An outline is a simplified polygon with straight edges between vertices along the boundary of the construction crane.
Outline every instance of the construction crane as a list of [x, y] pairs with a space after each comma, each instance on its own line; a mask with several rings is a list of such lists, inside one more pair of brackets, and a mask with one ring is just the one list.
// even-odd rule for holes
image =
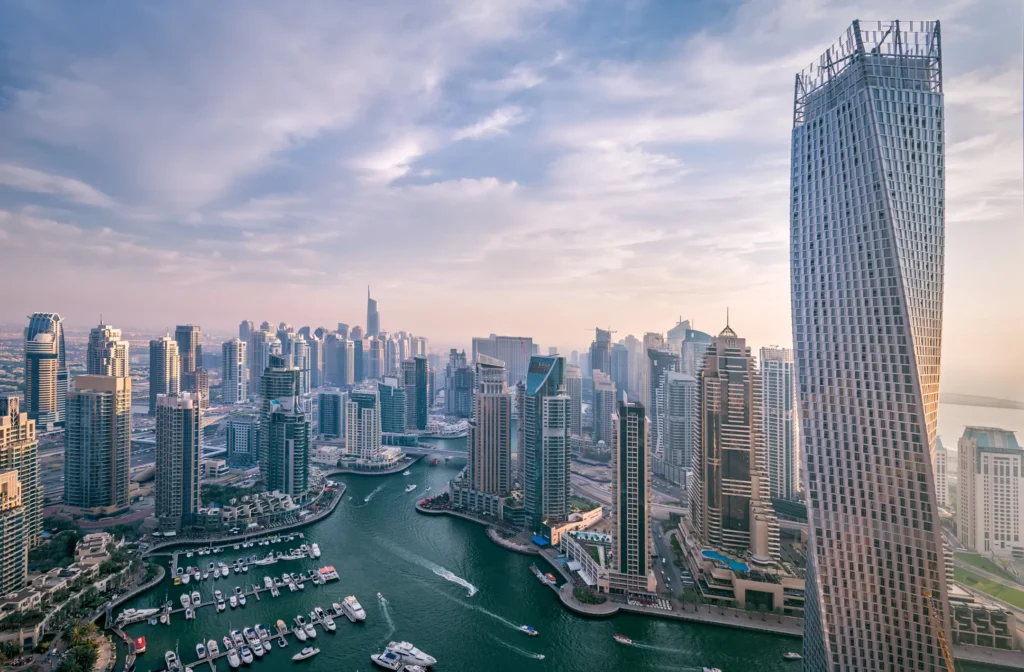
[[945, 634], [945, 628], [940, 624], [935, 612], [937, 611], [935, 602], [930, 591], [926, 590], [922, 593], [926, 601], [926, 608], [930, 622], [935, 630], [947, 672], [955, 672], [955, 664]]

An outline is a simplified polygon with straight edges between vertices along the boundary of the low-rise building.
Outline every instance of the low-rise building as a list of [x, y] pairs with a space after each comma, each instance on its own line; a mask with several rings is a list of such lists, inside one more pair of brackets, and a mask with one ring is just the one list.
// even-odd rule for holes
[[978, 597], [951, 583], [948, 591], [949, 597], [952, 643], [962, 645], [970, 645], [988, 648], [1007, 650], [1016, 650], [1019, 641], [1014, 614], [1010, 610]]

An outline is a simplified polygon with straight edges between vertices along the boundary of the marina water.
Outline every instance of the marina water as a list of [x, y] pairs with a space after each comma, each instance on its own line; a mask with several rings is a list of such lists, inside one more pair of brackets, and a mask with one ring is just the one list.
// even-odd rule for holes
[[[509, 552], [490, 542], [482, 526], [449, 517], [416, 514], [414, 504], [431, 487], [429, 494], [440, 493], [462, 465], [455, 462], [432, 467], [421, 459], [409, 477], [340, 477], [348, 489], [340, 506], [327, 520], [303, 529], [305, 539], [234, 551], [229, 544], [221, 554], [180, 558], [181, 564], [206, 566], [211, 560], [230, 564], [237, 557], [291, 549], [303, 543], [319, 543], [322, 558], [286, 561], [264, 567], [251, 566], [248, 573], [174, 587], [171, 579], [122, 607], [156, 607], [167, 597], [177, 606], [180, 593], [198, 589], [206, 602], [216, 588], [227, 594], [237, 585], [262, 584], [262, 577], [334, 565], [342, 579], [318, 587], [307, 581], [304, 591], [291, 593], [285, 588], [278, 599], [262, 592], [260, 602], [250, 595], [246, 606], [217, 613], [213, 607], [202, 607], [191, 622], [178, 613], [169, 625], [138, 624], [127, 627], [129, 636], [147, 638], [147, 652], [138, 659], [138, 671], [163, 669], [163, 652], [176, 646], [185, 664], [196, 661], [195, 644], [259, 622], [271, 629], [279, 618], [291, 626], [294, 615], [307, 615], [317, 605], [327, 608], [354, 593], [368, 614], [365, 623], [355, 625], [340, 617], [334, 634], [319, 629], [315, 644], [322, 652], [308, 661], [293, 663], [290, 657], [301, 649], [292, 637], [286, 649], [277, 648], [249, 666], [254, 672], [301, 668], [313, 672], [368, 672], [375, 668], [368, 657], [393, 640], [408, 640], [439, 660], [436, 670], [515, 672], [534, 669], [562, 672], [615, 672], [621, 670], [700, 670], [701, 665], [719, 667], [725, 672], [799, 670], [799, 664], [782, 661], [783, 652], [801, 649], [798, 639], [630, 615], [601, 620], [582, 619], [567, 612], [550, 589], [541, 585], [528, 569], [538, 559]], [[515, 629], [522, 623], [538, 628], [540, 637], [528, 637]], [[635, 641], [633, 646], [617, 644], [611, 637], [620, 632]], [[217, 661], [218, 672], [230, 672], [226, 658]], [[411, 494], [404, 491], [408, 483], [419, 485]], [[195, 672], [209, 671], [209, 664], [195, 667]], [[383, 484], [368, 503], [363, 500]], [[118, 669], [124, 664], [122, 645]]]

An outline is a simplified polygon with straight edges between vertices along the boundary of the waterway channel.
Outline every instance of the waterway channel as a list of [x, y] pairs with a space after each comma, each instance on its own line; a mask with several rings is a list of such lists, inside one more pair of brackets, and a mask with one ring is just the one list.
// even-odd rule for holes
[[[194, 621], [177, 614], [169, 626], [138, 624], [126, 628], [130, 637], [146, 636], [147, 652], [138, 659], [139, 671], [162, 669], [164, 651], [177, 647], [186, 664], [195, 660], [195, 642], [221, 638], [233, 628], [286, 621], [355, 593], [367, 612], [366, 623], [354, 625], [340, 618], [336, 634], [320, 631], [315, 643], [322, 653], [301, 664], [311, 672], [372, 670], [369, 654], [380, 651], [390, 640], [409, 640], [438, 659], [437, 670], [512, 672], [535, 669], [557, 672], [612, 672], [622, 670], [700, 670], [701, 666], [717, 666], [725, 672], [798, 670], [799, 665], [782, 661], [783, 652], [801, 649], [797, 639], [635, 616], [620, 616], [606, 620], [587, 620], [567, 613], [551, 590], [538, 582], [528, 568], [536, 559], [505, 551], [491, 542], [480, 525], [448, 517], [429, 517], [415, 513], [414, 502], [426, 492], [441, 492], [460, 467], [454, 463], [431, 466], [423, 460], [412, 467], [410, 476], [340, 477], [348, 488], [341, 506], [328, 519], [304, 529], [307, 543], [318, 542], [322, 558], [283, 562], [267, 567], [254, 567], [246, 574], [174, 587], [170, 579], [124, 607], [152, 607], [169, 598], [177, 605], [180, 593], [199, 588], [206, 602], [215, 587], [227, 593], [236, 585], [262, 583], [262, 576], [334, 565], [342, 580], [271, 598], [268, 592], [241, 607], [218, 614], [212, 607], [202, 607]], [[291, 655], [300, 649], [292, 638], [288, 649], [277, 649], [252, 665], [253, 672], [292, 667]], [[237, 556], [268, 551], [267, 546], [181, 560], [182, 564], [207, 564], [211, 558], [229, 563]], [[516, 630], [521, 623], [537, 628], [541, 636], [530, 638]], [[636, 642], [632, 646], [617, 644], [611, 636], [622, 632]], [[217, 662], [220, 672], [229, 672], [226, 658]], [[302, 542], [269, 547], [283, 551]], [[404, 492], [408, 483], [418, 484], [414, 493]]]

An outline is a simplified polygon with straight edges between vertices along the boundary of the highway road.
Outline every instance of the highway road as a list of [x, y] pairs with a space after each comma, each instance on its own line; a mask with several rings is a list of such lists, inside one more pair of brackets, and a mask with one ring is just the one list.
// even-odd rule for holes
[[[654, 564], [660, 592], [667, 592], [677, 596], [682, 594], [683, 584], [680, 570], [675, 564], [669, 533], [664, 529], [661, 521], [653, 521], [652, 526], [652, 536], [659, 559]], [[670, 583], [665, 580], [666, 576], [671, 579]], [[665, 564], [661, 562], [660, 558], [665, 558]]]

